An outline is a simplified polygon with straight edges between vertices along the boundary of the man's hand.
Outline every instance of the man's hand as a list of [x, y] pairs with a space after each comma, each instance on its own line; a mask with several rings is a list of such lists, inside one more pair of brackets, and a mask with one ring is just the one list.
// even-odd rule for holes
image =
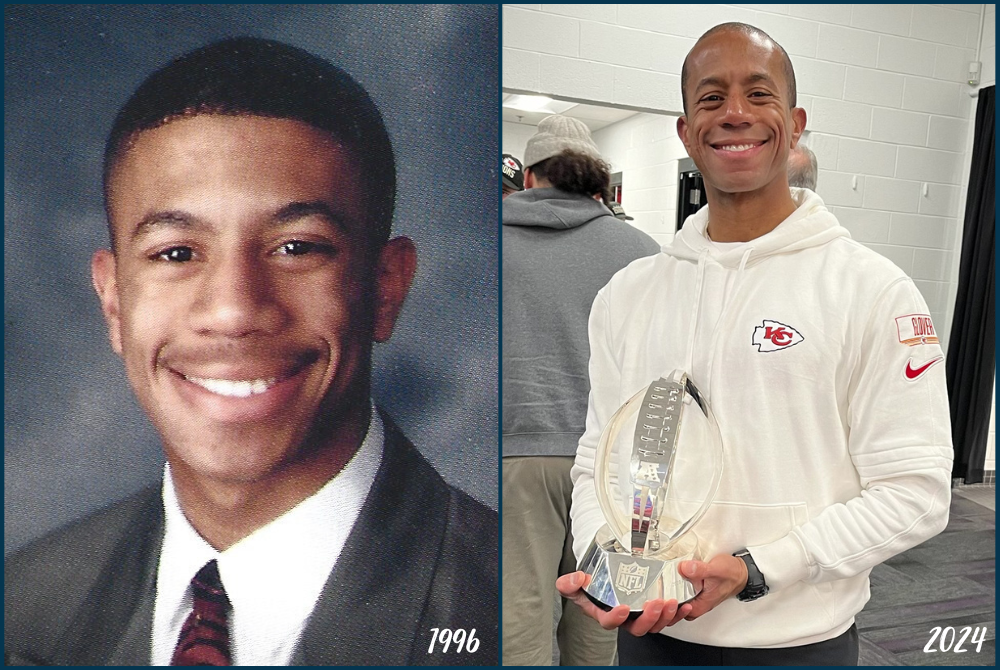
[[723, 601], [741, 592], [746, 586], [748, 575], [746, 565], [742, 559], [726, 554], [721, 554], [706, 562], [692, 560], [682, 562], [679, 567], [680, 574], [694, 584], [698, 595], [683, 606], [692, 608], [686, 613], [678, 612], [667, 625], [672, 625], [681, 619], [693, 620], [712, 610]]
[[660, 599], [647, 601], [644, 605], [642, 614], [634, 620], [628, 622], [629, 606], [620, 605], [606, 612], [590, 601], [582, 589], [590, 581], [591, 577], [579, 571], [561, 576], [556, 580], [556, 587], [561, 594], [581, 607], [587, 615], [596, 620], [604, 628], [609, 630], [621, 627], [633, 635], [640, 636], [650, 633], [657, 633], [665, 627], [671, 625], [684, 618], [691, 612], [692, 605], [689, 603], [679, 606], [675, 598], [668, 601]]

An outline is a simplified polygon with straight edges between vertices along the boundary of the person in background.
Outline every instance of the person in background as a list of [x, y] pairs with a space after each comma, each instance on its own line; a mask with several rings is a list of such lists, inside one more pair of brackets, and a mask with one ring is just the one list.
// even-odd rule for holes
[[788, 179], [790, 187], [806, 188], [815, 192], [817, 181], [817, 160], [815, 154], [806, 146], [800, 142], [797, 146], [790, 151], [788, 162]]
[[502, 186], [502, 198], [506, 198], [510, 194], [522, 191], [524, 190], [524, 176], [521, 162], [511, 154], [503, 154], [501, 162]]
[[[558, 576], [576, 570], [570, 531], [571, 469], [577, 442], [585, 429], [588, 382], [587, 318], [596, 294], [616, 272], [634, 260], [660, 251], [656, 242], [637, 228], [622, 225], [594, 195], [606, 192], [611, 178], [587, 127], [578, 120], [557, 115], [544, 118], [525, 150], [524, 191], [506, 198], [502, 204], [503, 295], [502, 347], [503, 663], [514, 665], [549, 665], [553, 657], [553, 607], [558, 600], [553, 583]], [[556, 635], [562, 665], [611, 665], [615, 654], [615, 632], [605, 630], [572, 604], [563, 608]]]
[[627, 221], [631, 221], [635, 218], [627, 215], [623, 207], [620, 203], [615, 202], [611, 202], [610, 207], [609, 207], [612, 212], [614, 216], [620, 220]]

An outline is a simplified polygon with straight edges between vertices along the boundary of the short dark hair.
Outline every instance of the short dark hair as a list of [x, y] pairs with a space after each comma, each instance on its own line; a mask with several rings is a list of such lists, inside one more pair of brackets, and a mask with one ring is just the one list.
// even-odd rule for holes
[[777, 49], [781, 55], [784, 73], [788, 86], [790, 108], [795, 108], [797, 101], [797, 91], [794, 70], [786, 50], [765, 32], [757, 27], [748, 24], [737, 22], [729, 22], [715, 26], [704, 33], [688, 53], [683, 62], [681, 73], [682, 105], [685, 116], [688, 110], [686, 92], [686, 86], [688, 78], [688, 59], [690, 55], [701, 41], [717, 33], [727, 31], [739, 32], [750, 37], [757, 37], [771, 42]]
[[554, 187], [569, 193], [591, 196], [601, 194], [603, 198], [608, 192], [610, 184], [610, 166], [604, 161], [591, 155], [566, 149], [559, 154], [539, 162], [527, 168], [538, 178], [548, 180]]
[[380, 247], [389, 237], [394, 206], [396, 183], [395, 165], [391, 143], [381, 115], [363, 87], [344, 71], [325, 60], [296, 47], [272, 40], [249, 37], [236, 37], [210, 44], [178, 58], [148, 77], [119, 111], [107, 140], [103, 168], [103, 188], [112, 247], [115, 243], [109, 204], [109, 181], [113, 169], [139, 133], [157, 128], [177, 119], [206, 114], [261, 117], [296, 120], [328, 133], [347, 148], [356, 162], [365, 187], [362, 195], [367, 201], [369, 241]]

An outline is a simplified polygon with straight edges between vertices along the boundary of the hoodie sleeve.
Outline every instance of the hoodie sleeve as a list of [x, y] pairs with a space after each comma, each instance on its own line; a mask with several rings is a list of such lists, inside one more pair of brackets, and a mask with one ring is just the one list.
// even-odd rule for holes
[[847, 417], [850, 456], [857, 471], [862, 489], [858, 497], [829, 506], [776, 542], [748, 548], [772, 589], [780, 589], [802, 580], [814, 583], [851, 577], [940, 533], [947, 524], [950, 501], [950, 483], [953, 454], [943, 352], [932, 329], [927, 305], [911, 280], [902, 276], [881, 292], [855, 345], [859, 347], [848, 389]]
[[614, 356], [611, 341], [609, 306], [603, 289], [597, 296], [593, 304], [589, 321], [590, 360], [589, 371], [591, 385], [585, 431], [579, 442], [574, 466], [570, 472], [573, 483], [571, 513], [572, 531], [574, 538], [573, 548], [578, 562], [586, 551], [597, 532], [605, 521], [598, 502], [594, 479], [594, 469], [596, 450], [603, 427], [618, 408], [616, 401], [620, 384], [620, 371]]

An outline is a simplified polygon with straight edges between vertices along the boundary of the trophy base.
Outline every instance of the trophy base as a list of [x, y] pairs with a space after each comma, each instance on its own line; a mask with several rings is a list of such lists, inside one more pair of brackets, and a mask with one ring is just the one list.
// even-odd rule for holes
[[590, 582], [583, 590], [591, 601], [606, 611], [623, 604], [630, 607], [630, 619], [640, 615], [644, 604], [651, 599], [677, 600], [679, 606], [697, 596], [693, 584], [680, 576], [678, 569], [680, 562], [697, 558], [694, 551], [670, 557], [646, 558], [625, 553], [606, 525], [600, 529], [577, 569], [591, 577]]

